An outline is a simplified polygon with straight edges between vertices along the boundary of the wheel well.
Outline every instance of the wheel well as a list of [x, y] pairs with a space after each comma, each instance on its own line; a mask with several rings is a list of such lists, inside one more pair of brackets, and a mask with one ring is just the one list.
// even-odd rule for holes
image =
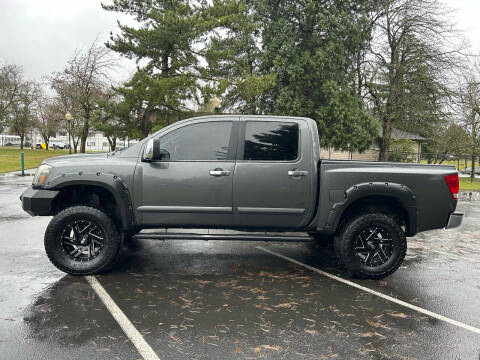
[[409, 222], [408, 214], [402, 203], [394, 197], [384, 196], [367, 196], [357, 200], [348, 206], [342, 214], [339, 223], [339, 229], [343, 223], [353, 216], [360, 213], [366, 213], [379, 212], [385, 214], [391, 215], [400, 221], [401, 225], [406, 227], [408, 230]]
[[118, 205], [112, 193], [103, 187], [92, 185], [73, 185], [65, 188], [56, 196], [52, 205], [52, 211], [55, 215], [66, 208], [77, 205], [87, 205], [98, 209], [104, 212], [110, 216], [117, 226], [121, 226], [121, 218]]

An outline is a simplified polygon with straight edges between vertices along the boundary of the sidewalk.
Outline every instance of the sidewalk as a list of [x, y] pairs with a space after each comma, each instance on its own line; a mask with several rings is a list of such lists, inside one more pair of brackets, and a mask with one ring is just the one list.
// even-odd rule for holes
[[[21, 176], [21, 171], [16, 171], [12, 172], [9, 172], [0, 174], [0, 177], [8, 177], [17, 176]], [[37, 168], [33, 168], [29, 169], [25, 169], [24, 171], [24, 175], [27, 176], [34, 176], [35, 173]]]

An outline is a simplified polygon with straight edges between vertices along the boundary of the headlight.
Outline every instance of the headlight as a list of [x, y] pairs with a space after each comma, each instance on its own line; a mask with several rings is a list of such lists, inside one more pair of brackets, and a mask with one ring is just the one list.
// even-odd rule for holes
[[52, 168], [52, 166], [44, 164], [43, 164], [38, 167], [38, 168], [33, 179], [32, 185], [37, 186], [44, 186], [46, 182], [46, 179]]

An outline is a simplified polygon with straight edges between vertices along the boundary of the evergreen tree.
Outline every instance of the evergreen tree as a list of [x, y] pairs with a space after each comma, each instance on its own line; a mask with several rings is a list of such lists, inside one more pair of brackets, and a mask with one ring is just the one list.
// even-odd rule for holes
[[131, 105], [141, 119], [140, 127], [144, 136], [148, 135], [155, 123], [167, 124], [182, 117], [183, 113], [188, 113], [192, 104], [202, 102], [199, 98], [205, 72], [203, 67], [205, 62], [204, 45], [211, 30], [222, 25], [222, 19], [216, 16], [216, 7], [206, 1], [166, 0], [114, 0], [111, 5], [102, 4], [104, 9], [132, 15], [138, 23], [138, 27], [119, 24], [121, 32], [117, 36], [112, 35], [107, 45], [111, 49], [137, 61], [138, 71], [120, 92]]
[[[246, 114], [257, 114], [263, 112], [262, 95], [275, 84], [275, 73], [260, 73], [260, 69], [262, 50], [259, 45], [261, 25], [252, 0], [238, 0], [230, 1], [216, 2], [217, 15], [225, 19], [223, 31], [213, 36], [207, 47], [208, 72], [210, 77], [218, 81], [210, 83], [217, 87], [207, 88], [216, 95], [221, 95], [223, 108], [229, 111], [238, 112]], [[206, 94], [207, 99], [211, 94]]]
[[262, 95], [261, 112], [282, 115], [306, 116], [315, 119], [318, 125], [321, 145], [344, 150], [359, 151], [367, 149], [378, 134], [377, 124], [365, 108], [354, 87], [355, 63], [356, 54], [364, 49], [370, 37], [370, 29], [368, 19], [363, 14], [363, 2], [340, 1], [292, 0], [254, 0], [254, 11], [260, 28], [262, 51], [260, 55], [260, 73], [274, 76], [275, 81]]
[[364, 49], [370, 36], [369, 23], [363, 13], [363, 2], [300, 0], [216, 0], [212, 1], [160, 0], [113, 0], [113, 4], [102, 6], [107, 10], [133, 15], [139, 26], [120, 25], [121, 32], [117, 37], [112, 35], [108, 47], [130, 58], [134, 58], [139, 65], [137, 73], [120, 91], [139, 117], [143, 136], [153, 129], [186, 116], [194, 104], [204, 103], [214, 95], [220, 96], [225, 109], [236, 112], [304, 116], [312, 117], [318, 124], [321, 145], [347, 150], [366, 150], [378, 134], [377, 124], [365, 109], [354, 85], [356, 54]]

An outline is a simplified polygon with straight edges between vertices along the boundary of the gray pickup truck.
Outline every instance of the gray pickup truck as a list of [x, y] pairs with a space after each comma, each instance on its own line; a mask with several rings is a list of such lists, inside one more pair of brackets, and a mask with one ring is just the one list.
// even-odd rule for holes
[[[459, 186], [456, 167], [393, 163], [321, 160], [316, 122], [308, 118], [261, 116], [230, 116], [200, 117], [174, 123], [127, 149], [106, 154], [63, 156], [48, 159], [37, 169], [32, 186], [21, 195], [23, 209], [31, 215], [54, 216], [46, 229], [44, 241], [47, 254], [53, 264], [63, 271], [76, 275], [100, 273], [113, 264], [120, 253], [122, 243], [144, 228], [206, 228], [277, 232], [304, 232], [315, 238], [332, 237], [337, 256], [351, 275], [365, 278], [380, 279], [392, 273], [402, 264], [407, 248], [406, 237], [426, 230], [458, 227], [464, 215], [455, 211]], [[227, 239], [261, 239], [257, 236], [215, 235]], [[189, 239], [204, 238], [191, 233]], [[265, 239], [281, 240], [280, 236]]]

